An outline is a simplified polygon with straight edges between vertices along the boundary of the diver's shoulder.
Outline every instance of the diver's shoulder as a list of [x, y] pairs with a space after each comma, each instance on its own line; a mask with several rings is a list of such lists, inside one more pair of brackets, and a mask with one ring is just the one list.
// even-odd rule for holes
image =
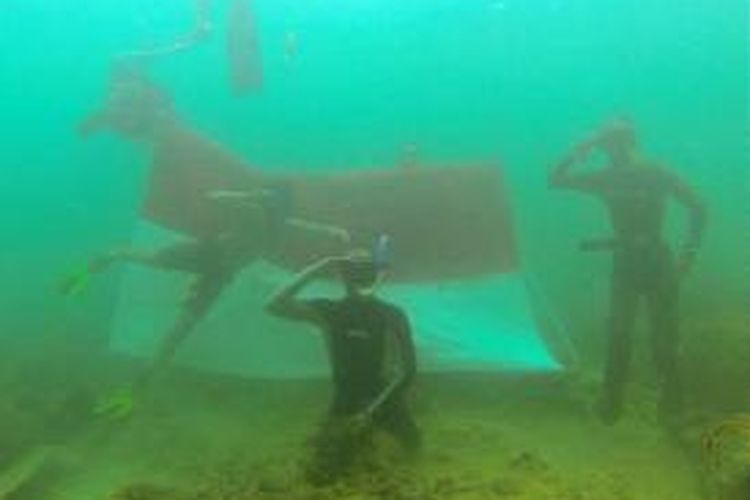
[[378, 298], [377, 300], [380, 308], [387, 314], [391, 317], [397, 319], [405, 319], [407, 316], [405, 310], [400, 306], [394, 303]]
[[672, 175], [672, 169], [667, 162], [662, 160], [656, 159], [647, 159], [643, 161], [644, 166], [650, 170], [658, 173], [661, 175]]
[[368, 298], [370, 304], [374, 307], [376, 307], [385, 311], [399, 311], [400, 309], [396, 304], [378, 295], [373, 295]]
[[672, 167], [666, 162], [658, 159], [646, 158], [638, 159], [637, 166], [638, 164], [638, 172], [647, 177], [667, 180], [675, 178], [677, 175]]
[[643, 156], [638, 155], [636, 159], [634, 160], [637, 166], [642, 167], [642, 169], [661, 175], [669, 175], [673, 170], [669, 162], [659, 157]]
[[648, 170], [652, 172], [654, 176], [663, 181], [665, 184], [672, 185], [682, 182], [682, 175], [673, 167], [667, 163], [662, 161], [655, 160], [650, 163], [650, 167]]

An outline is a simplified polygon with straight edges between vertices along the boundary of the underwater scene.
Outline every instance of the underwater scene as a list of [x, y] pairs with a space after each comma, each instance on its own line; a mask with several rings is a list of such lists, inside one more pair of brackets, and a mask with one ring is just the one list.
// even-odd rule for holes
[[748, 3], [744, 0], [3, 0], [0, 5], [1, 202], [0, 319], [0, 500], [746, 500], [750, 499], [750, 169], [748, 165]]

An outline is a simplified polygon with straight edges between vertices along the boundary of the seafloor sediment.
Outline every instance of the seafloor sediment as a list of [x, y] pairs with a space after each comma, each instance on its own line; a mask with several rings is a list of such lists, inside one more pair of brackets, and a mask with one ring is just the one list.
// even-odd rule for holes
[[573, 373], [553, 378], [479, 376], [423, 377], [416, 388], [415, 411], [424, 435], [425, 448], [416, 460], [399, 460], [385, 437], [369, 471], [359, 471], [339, 483], [317, 488], [302, 480], [301, 469], [308, 440], [324, 411], [328, 393], [327, 381], [274, 382], [241, 380], [174, 369], [139, 402], [130, 418], [109, 420], [93, 412], [98, 398], [122, 384], [139, 368], [138, 363], [107, 355], [104, 351], [80, 352], [54, 340], [6, 352], [0, 375], [0, 499], [95, 500], [394, 499], [638, 500], [745, 499], [746, 443], [750, 441], [750, 426], [742, 417], [724, 418], [720, 414], [694, 415], [671, 432], [657, 423], [653, 390], [634, 383], [626, 417], [614, 427], [601, 424], [592, 409], [596, 387], [595, 378]]

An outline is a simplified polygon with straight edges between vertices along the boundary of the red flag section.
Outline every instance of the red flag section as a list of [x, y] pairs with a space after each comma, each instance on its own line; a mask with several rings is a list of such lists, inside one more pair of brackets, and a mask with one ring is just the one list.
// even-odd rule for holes
[[259, 89], [262, 85], [263, 77], [261, 57], [255, 26], [255, 21], [252, 9], [251, 0], [232, 0], [228, 13], [227, 34], [227, 51], [232, 89], [236, 94], [240, 95], [252, 90]]
[[[317, 223], [335, 225], [349, 230], [356, 246], [369, 246], [379, 233], [390, 235], [392, 266], [389, 279], [401, 282], [434, 281], [465, 278], [485, 274], [516, 271], [516, 249], [509, 206], [500, 169], [489, 166], [452, 166], [416, 168], [407, 170], [395, 168], [331, 172], [321, 175], [306, 173], [274, 175], [250, 167], [214, 143], [192, 133], [179, 131], [164, 139], [157, 148], [143, 215], [156, 224], [194, 236], [208, 235], [221, 230], [227, 217], [226, 210], [207, 198], [206, 193], [219, 189], [243, 190], [282, 183], [289, 187], [291, 195], [289, 216]], [[276, 253], [264, 257], [289, 269], [297, 269], [318, 257], [340, 250], [332, 239], [321, 234], [287, 228], [282, 235]]]

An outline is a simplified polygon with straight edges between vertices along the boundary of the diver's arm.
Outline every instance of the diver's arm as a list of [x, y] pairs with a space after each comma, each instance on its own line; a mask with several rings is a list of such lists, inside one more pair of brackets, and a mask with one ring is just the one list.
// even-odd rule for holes
[[574, 181], [575, 177], [570, 174], [574, 166], [583, 161], [589, 156], [596, 144], [596, 140], [592, 138], [583, 141], [578, 144], [561, 159], [550, 172], [548, 179], [548, 185], [552, 188], [565, 188]]
[[311, 232], [323, 233], [341, 241], [346, 244], [350, 243], [351, 237], [349, 233], [346, 229], [336, 226], [314, 222], [299, 218], [286, 218], [286, 224], [295, 228]]
[[416, 351], [412, 339], [410, 326], [407, 319], [403, 314], [399, 314], [394, 326], [393, 331], [397, 345], [397, 349], [400, 359], [400, 368], [399, 373], [377, 397], [372, 402], [365, 410], [365, 416], [372, 416], [384, 404], [393, 398], [403, 393], [413, 381], [416, 374]]
[[[260, 210], [264, 199], [271, 195], [269, 190], [259, 189], [254, 191], [220, 190], [211, 191], [206, 195], [209, 199], [223, 203], [240, 205], [244, 208], [250, 208]], [[310, 232], [324, 233], [347, 244], [351, 241], [350, 233], [345, 229], [337, 226], [319, 223], [300, 218], [291, 217], [285, 219], [285, 224], [300, 229]]]
[[320, 325], [323, 321], [318, 311], [309, 303], [299, 300], [298, 295], [307, 285], [327, 272], [338, 259], [327, 257], [313, 264], [302, 271], [289, 283], [276, 292], [266, 304], [264, 309], [268, 314], [287, 319], [312, 323]]
[[205, 195], [208, 199], [225, 205], [258, 211], [263, 210], [263, 201], [267, 194], [264, 190], [250, 191], [226, 190], [214, 190], [209, 192]]
[[597, 133], [576, 145], [569, 153], [564, 156], [550, 172], [548, 179], [548, 187], [556, 189], [567, 189], [596, 194], [601, 191], [602, 179], [601, 172], [579, 173], [573, 173], [572, 171], [575, 166], [587, 159], [595, 147], [599, 144], [600, 138], [600, 133]]
[[212, 190], [207, 193], [206, 196], [209, 199], [218, 201], [231, 200], [241, 200], [256, 199], [252, 192], [248, 191], [230, 190]]
[[104, 254], [91, 258], [82, 270], [76, 272], [63, 277], [57, 286], [61, 294], [68, 295], [85, 286], [90, 276], [96, 274], [103, 273], [113, 265], [119, 262], [127, 262], [151, 266], [154, 265], [156, 259], [153, 253], [134, 249], [120, 249], [110, 251]]
[[205, 195], [210, 199], [218, 201], [229, 200], [229, 201], [236, 200], [249, 201], [259, 205], [265, 199], [271, 195], [270, 191], [260, 188], [259, 189], [249, 190], [212, 190]]
[[704, 202], [691, 187], [676, 175], [672, 174], [672, 192], [677, 200], [681, 204], [686, 208], [688, 215], [688, 226], [687, 233], [682, 246], [680, 256], [680, 267], [685, 271], [691, 267], [698, 250], [702, 242], [708, 219], [708, 211]]
[[156, 259], [155, 252], [129, 248], [122, 248], [113, 250], [93, 258], [88, 262], [88, 271], [92, 273], [98, 273], [104, 271], [114, 264], [120, 262], [150, 266], [155, 265]]
[[[169, 246], [162, 249], [149, 249], [147, 250], [135, 248], [120, 248], [109, 251], [103, 254], [90, 259], [87, 268], [88, 272], [93, 273], [99, 273], [105, 271], [114, 264], [122, 263], [139, 265], [156, 269], [169, 270], [175, 270], [196, 273], [200, 270], [194, 269], [190, 266], [179, 263], [174, 265], [173, 259], [170, 255], [175, 247]], [[189, 246], [200, 245], [200, 243], [190, 243]], [[177, 246], [182, 247], [184, 243]]]

